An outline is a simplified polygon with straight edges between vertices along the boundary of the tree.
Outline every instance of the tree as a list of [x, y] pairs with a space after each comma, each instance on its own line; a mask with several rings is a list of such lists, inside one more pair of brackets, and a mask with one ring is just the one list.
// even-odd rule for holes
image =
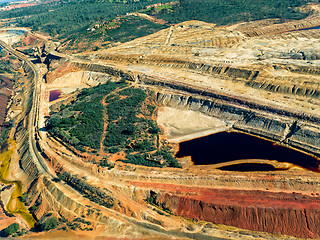
[[18, 223], [14, 223], [10, 225], [6, 228], [2, 230], [1, 229], [0, 236], [3, 237], [7, 237], [15, 233], [19, 230], [19, 225]]
[[40, 231], [47, 231], [53, 229], [55, 229], [58, 225], [59, 223], [56, 217], [50, 217], [52, 218], [47, 218], [47, 219], [41, 222], [40, 220], [36, 225], [36, 228]]

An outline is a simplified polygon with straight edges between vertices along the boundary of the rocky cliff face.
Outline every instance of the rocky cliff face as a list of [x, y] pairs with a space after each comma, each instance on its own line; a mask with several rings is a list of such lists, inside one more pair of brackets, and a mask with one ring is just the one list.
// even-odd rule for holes
[[279, 193], [262, 191], [242, 191], [222, 189], [213, 189], [211, 190], [200, 190], [199, 196], [185, 196], [178, 194], [161, 192], [159, 195], [153, 193], [154, 203], [164, 209], [178, 215], [191, 219], [197, 219], [215, 223], [235, 226], [256, 231], [261, 231], [294, 236], [305, 238], [316, 238], [320, 237], [320, 232], [318, 226], [320, 223], [320, 197], [312, 197], [298, 193], [294, 194]]
[[[172, 93], [156, 92], [158, 93], [151, 93], [160, 104], [176, 108], [189, 109], [195, 111], [199, 111], [213, 117], [219, 118], [225, 121], [233, 122], [233, 128], [238, 130], [286, 144], [293, 147], [315, 154], [320, 155], [320, 142], [317, 140], [320, 136], [320, 129], [318, 125], [319, 119], [315, 117], [289, 111], [277, 109], [264, 105], [255, 104], [255, 108], [251, 108], [249, 103], [240, 99], [236, 99], [227, 101], [220, 100], [224, 97], [229, 98], [225, 96], [218, 97], [221, 99], [207, 98], [191, 95], [187, 95]], [[301, 122], [294, 119], [300, 115]], [[207, 93], [211, 96], [214, 96], [214, 94]], [[173, 88], [177, 88], [180, 86], [172, 87]]]
[[130, 64], [142, 64], [163, 67], [182, 69], [187, 69], [195, 71], [200, 73], [213, 75], [223, 79], [226, 78], [235, 78], [241, 80], [250, 80], [254, 79], [258, 76], [259, 72], [258, 70], [241, 67], [232, 67], [225, 64], [214, 64], [202, 63], [198, 61], [193, 61], [185, 59], [181, 59], [173, 57], [164, 56], [148, 55], [150, 56], [137, 55], [111, 54], [106, 55], [101, 55], [95, 56], [99, 59], [118, 62], [122, 62]]

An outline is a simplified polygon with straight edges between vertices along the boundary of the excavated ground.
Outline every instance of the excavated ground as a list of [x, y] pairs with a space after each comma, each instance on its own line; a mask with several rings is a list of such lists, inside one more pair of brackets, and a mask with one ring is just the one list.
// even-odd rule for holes
[[[195, 93], [185, 89], [197, 89], [197, 98], [212, 92], [247, 102], [254, 102], [271, 109], [282, 109], [290, 113], [283, 126], [298, 119], [290, 116], [309, 116], [301, 121], [309, 127], [309, 119], [318, 119], [320, 90], [319, 81], [320, 66], [318, 54], [320, 31], [316, 29], [292, 31], [315, 26], [320, 23], [316, 12], [310, 19], [280, 24], [268, 24], [265, 20], [265, 25], [261, 31], [255, 30], [258, 23], [251, 23], [217, 28], [213, 25], [196, 21], [182, 23], [152, 35], [103, 51], [60, 65], [55, 60], [48, 75], [48, 89], [67, 87], [69, 83], [75, 87], [82, 87], [85, 72], [99, 72], [124, 77], [147, 89], [163, 107], [159, 110], [158, 124], [163, 127], [168, 139], [174, 142], [178, 142], [232, 129], [239, 123], [239, 119], [210, 113], [216, 106], [211, 106], [210, 112], [191, 104], [196, 100], [188, 99], [188, 94], [195, 98]], [[121, 204], [122, 208], [114, 207], [116, 211], [126, 215], [141, 216], [136, 207], [129, 204], [130, 199], [135, 199], [139, 208], [143, 208], [143, 199], [148, 198], [150, 203], [158, 209], [174, 215], [221, 224], [230, 225], [246, 229], [302, 237], [316, 238], [320, 236], [316, 226], [320, 223], [318, 210], [320, 183], [318, 174], [301, 168], [289, 160], [283, 163], [261, 159], [242, 160], [229, 163], [234, 166], [231, 171], [217, 170], [229, 165], [216, 165], [195, 166], [188, 158], [180, 159], [184, 169], [162, 169], [141, 167], [116, 162], [115, 169], [109, 170], [76, 160], [72, 153], [56, 144], [49, 157], [55, 169], [63, 167], [65, 171], [76, 173], [74, 165], [81, 166], [82, 170], [91, 169], [92, 175], [108, 179], [108, 187]], [[273, 116], [262, 111], [251, 110], [255, 116], [261, 114], [267, 118], [273, 118], [263, 134], [261, 129], [253, 133], [272, 140], [290, 144], [289, 127], [285, 130], [273, 129], [273, 120], [283, 121], [280, 110]], [[251, 173], [237, 171], [237, 165], [247, 163], [272, 165], [274, 170]], [[155, 219], [166, 229], [169, 221], [154, 215]], [[235, 101], [235, 108], [241, 109], [248, 105]], [[318, 120], [311, 120], [312, 127], [319, 130]], [[90, 186], [99, 186], [98, 181], [91, 179]], [[285, 138], [277, 137], [282, 130]], [[205, 98], [199, 101], [218, 101]], [[174, 86], [179, 85], [188, 86], [183, 89]], [[246, 124], [251, 121], [252, 117], [244, 120]], [[156, 221], [143, 217], [154, 223]], [[309, 152], [317, 155], [319, 152]], [[318, 146], [317, 142], [311, 146]], [[204, 231], [194, 230], [199, 233]]]
[[[319, 83], [320, 65], [319, 59], [320, 29], [298, 30], [320, 25], [316, 4], [314, 15], [304, 20], [281, 23], [274, 21], [253, 22], [218, 28], [211, 24], [195, 21], [182, 23], [149, 36], [132, 41], [113, 48], [88, 55], [59, 60], [58, 56], [51, 60], [45, 82], [41, 82], [37, 129], [42, 129], [36, 136], [37, 147], [47, 167], [46, 174], [39, 171], [32, 157], [26, 155], [27, 144], [22, 143], [18, 146], [22, 165], [29, 185], [29, 206], [38, 205], [34, 214], [38, 219], [50, 211], [71, 221], [78, 217], [84, 217], [100, 230], [102, 236], [147, 238], [147, 236], [202, 239], [218, 238], [227, 239], [277, 238], [274, 234], [280, 234], [303, 238], [320, 238], [319, 227], [320, 221], [319, 207], [320, 182], [319, 173], [303, 169], [290, 161], [281, 164], [274, 159], [271, 165], [277, 169], [270, 171], [241, 172], [236, 169], [224, 171], [213, 165], [195, 166], [188, 157], [180, 159], [182, 169], [144, 167], [116, 161], [114, 168], [110, 169], [96, 165], [72, 151], [67, 145], [47, 135], [44, 129], [44, 117], [49, 117], [49, 106], [58, 102], [71, 102], [77, 95], [71, 91], [88, 86], [92, 86], [109, 79], [117, 80], [121, 77], [146, 90], [160, 106], [158, 122], [164, 129], [168, 139], [178, 142], [226, 130], [245, 132], [274, 141], [281, 145], [295, 147], [309, 154], [320, 156], [320, 118], [319, 111], [320, 87]], [[89, 200], [86, 194], [112, 200], [113, 205], [105, 207]], [[57, 88], [65, 93], [61, 98], [49, 103], [49, 91]], [[68, 174], [63, 181], [52, 181], [58, 172]], [[16, 137], [24, 142], [26, 133], [20, 128]], [[247, 163], [268, 163], [267, 159], [249, 159]], [[256, 27], [263, 22], [263, 28]], [[21, 125], [29, 124], [24, 120]], [[242, 165], [247, 159], [241, 159]]]

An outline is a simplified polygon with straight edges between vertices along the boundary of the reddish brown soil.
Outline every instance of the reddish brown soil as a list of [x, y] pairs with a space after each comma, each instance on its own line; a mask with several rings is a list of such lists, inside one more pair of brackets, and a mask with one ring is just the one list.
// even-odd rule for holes
[[57, 68], [52, 71], [51, 70], [48, 74], [47, 72], [46, 79], [47, 83], [51, 83], [54, 80], [68, 73], [75, 71], [79, 70], [78, 69], [70, 64], [71, 63], [66, 63], [61, 65]]
[[116, 161], [121, 159], [125, 159], [126, 154], [122, 151], [122, 152], [117, 153], [112, 155], [111, 156], [108, 160], [113, 163], [117, 162]]
[[138, 182], [131, 182], [132, 185], [147, 188], [151, 190], [161, 190], [161, 194], [158, 194], [156, 198], [157, 205], [161, 206], [174, 214], [182, 216], [191, 219], [196, 219], [203, 220], [219, 224], [229, 225], [256, 231], [261, 231], [279, 234], [283, 234], [305, 238], [320, 238], [320, 230], [318, 227], [320, 223], [320, 195], [313, 196], [299, 193], [274, 192], [255, 190], [238, 190], [189, 187], [178, 185], [156, 183]]
[[16, 47], [17, 49], [23, 51], [21, 50], [29, 49], [34, 47], [41, 46], [43, 45], [43, 41], [36, 37], [31, 35], [29, 35], [21, 39], [21, 41], [17, 44], [18, 46]]
[[[11, 79], [8, 78], [0, 75], [0, 127], [1, 127], [6, 117], [6, 112], [7, 104], [11, 94], [12, 88], [13, 87]], [[1, 128], [0, 129], [1, 132]]]

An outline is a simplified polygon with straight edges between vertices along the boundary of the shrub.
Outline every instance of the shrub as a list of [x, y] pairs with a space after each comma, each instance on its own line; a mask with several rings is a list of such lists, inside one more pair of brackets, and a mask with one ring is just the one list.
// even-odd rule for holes
[[38, 222], [35, 227], [40, 231], [47, 231], [53, 229], [55, 229], [58, 225], [59, 223], [56, 217], [52, 217], [48, 218], [42, 222]]
[[0, 236], [5, 237], [7, 237], [15, 233], [19, 230], [19, 225], [18, 223], [14, 223], [10, 225], [6, 228], [2, 230], [1, 229]]

